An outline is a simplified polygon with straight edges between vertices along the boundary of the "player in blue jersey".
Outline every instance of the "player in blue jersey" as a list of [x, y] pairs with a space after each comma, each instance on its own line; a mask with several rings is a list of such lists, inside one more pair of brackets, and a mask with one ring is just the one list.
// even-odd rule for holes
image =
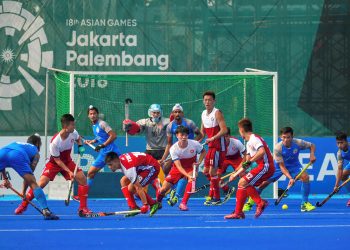
[[[258, 188], [258, 192], [261, 193], [269, 184], [274, 182], [278, 180], [284, 174], [289, 180], [289, 185], [293, 185], [295, 181], [295, 177], [299, 174], [303, 167], [299, 161], [299, 153], [301, 150], [310, 149], [310, 162], [313, 163], [316, 161], [315, 152], [315, 145], [309, 142], [299, 139], [293, 138], [293, 129], [290, 127], [285, 127], [280, 130], [281, 142], [277, 143], [274, 148], [274, 157], [276, 168], [274, 175], [266, 181], [261, 184]], [[308, 197], [310, 192], [310, 185], [309, 176], [306, 171], [301, 175], [300, 180], [302, 181], [301, 190], [302, 197], [301, 208], [301, 212], [308, 212], [313, 210], [316, 208], [308, 201]], [[254, 203], [250, 197], [248, 201], [245, 205], [243, 211], [249, 211]]]
[[[336, 134], [336, 143], [338, 148], [337, 157], [338, 168], [336, 178], [335, 187], [334, 185], [334, 190], [338, 188], [340, 183], [340, 181], [344, 181], [348, 179], [350, 174], [350, 157], [349, 144], [347, 140], [347, 134], [344, 132], [338, 131]], [[344, 186], [347, 190], [349, 194], [350, 192], [350, 184], [348, 184]], [[347, 206], [350, 207], [350, 199], [347, 203]], [[347, 162], [344, 168], [343, 164], [344, 166], [344, 160], [348, 161]]]
[[88, 117], [92, 124], [92, 128], [95, 138], [92, 140], [86, 140], [85, 143], [88, 144], [97, 144], [95, 147], [95, 151], [99, 153], [97, 157], [88, 171], [87, 182], [88, 186], [91, 187], [94, 178], [97, 172], [98, 172], [106, 165], [105, 160], [106, 155], [110, 152], [114, 152], [121, 156], [121, 154], [117, 146], [114, 142], [116, 140], [117, 136], [108, 123], [100, 119], [99, 118], [99, 111], [95, 106], [90, 105], [88, 109]]
[[[169, 123], [166, 130], [167, 136], [167, 145], [165, 149], [164, 153], [160, 161], [160, 162], [164, 169], [163, 170], [166, 176], [168, 174], [170, 169], [172, 165], [172, 161], [165, 162], [165, 161], [169, 154], [171, 146], [177, 141], [176, 133], [176, 129], [180, 126], [187, 127], [189, 130], [188, 139], [194, 139], [199, 141], [204, 137], [200, 130], [192, 120], [184, 118], [184, 114], [182, 106], [176, 103], [172, 109], [172, 115], [174, 119]], [[168, 201], [168, 205], [174, 206], [178, 202], [179, 198], [183, 193], [187, 183], [187, 178], [181, 178], [176, 185], [176, 192], [174, 188], [170, 193]]]
[[33, 174], [33, 171], [39, 161], [40, 156], [39, 153], [41, 145], [41, 140], [39, 135], [35, 134], [26, 139], [28, 143], [14, 142], [0, 149], [0, 171], [2, 173], [4, 180], [4, 186], [8, 188], [11, 185], [6, 176], [5, 168], [10, 167], [14, 169], [24, 180], [23, 196], [25, 195], [25, 191], [28, 185], [33, 191], [34, 196], [37, 200], [42, 210], [45, 219], [50, 220], [58, 220], [59, 218], [50, 211], [47, 205], [47, 201], [43, 190], [39, 187]]

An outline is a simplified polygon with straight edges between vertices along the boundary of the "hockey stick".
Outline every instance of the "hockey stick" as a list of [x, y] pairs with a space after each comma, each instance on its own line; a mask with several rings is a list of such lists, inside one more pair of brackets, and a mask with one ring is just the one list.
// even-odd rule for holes
[[[125, 113], [125, 120], [129, 119], [129, 104], [132, 103], [132, 99], [128, 98], [126, 99], [125, 100], [125, 107], [124, 105]], [[128, 134], [126, 131], [125, 140], [125, 146], [128, 147]]]
[[73, 179], [69, 181], [68, 195], [66, 200], [65, 201], [65, 205], [68, 206], [70, 202], [72, 190], [73, 188], [76, 175], [77, 171], [80, 166], [81, 157], [80, 154], [78, 156], [77, 163], [75, 167], [73, 175]]
[[347, 184], [350, 180], [350, 178], [349, 178], [345, 181], [338, 187], [332, 192], [321, 202], [317, 202], [316, 205], [318, 207], [320, 207], [324, 205], [334, 194], [338, 193], [341, 188]]
[[141, 212], [141, 210], [130, 210], [126, 211], [110, 212], [102, 212], [87, 214], [79, 214], [80, 217], [89, 218], [103, 217], [107, 216], [118, 215], [122, 215], [137, 214]]
[[41, 209], [37, 207], [34, 203], [26, 199], [26, 197], [25, 197], [16, 190], [11, 186], [8, 188], [10, 189], [20, 197], [24, 200], [26, 201], [32, 206], [41, 214], [44, 216], [44, 215]]
[[[289, 189], [295, 184], [291, 185], [288, 185], [287, 187], [283, 192], [278, 198], [277, 200], [276, 198], [275, 205], [278, 205], [285, 195], [289, 190]], [[312, 164], [310, 161], [301, 171], [294, 179], [296, 181], [293, 183], [295, 183], [300, 177]]]
[[[206, 183], [208, 184], [205, 184], [195, 189], [196, 190], [192, 193], [196, 193], [209, 187], [210, 187], [210, 183]], [[233, 172], [231, 173], [230, 173], [226, 175], [221, 178], [222, 180], [227, 178], [228, 177], [233, 173], [235, 173]]]

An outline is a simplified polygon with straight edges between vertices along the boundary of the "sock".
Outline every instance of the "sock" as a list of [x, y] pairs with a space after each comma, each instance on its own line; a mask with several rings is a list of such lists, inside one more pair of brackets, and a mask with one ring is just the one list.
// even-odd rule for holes
[[32, 189], [30, 189], [26, 195], [26, 200], [23, 200], [22, 203], [23, 205], [28, 206], [29, 202], [27, 201], [30, 201], [34, 199], [34, 194]]
[[80, 201], [80, 207], [78, 208], [82, 209], [87, 207], [87, 199], [88, 195], [89, 187], [88, 185], [79, 185], [78, 188], [78, 194]]
[[187, 183], [184, 195], [182, 201], [182, 203], [187, 204], [188, 201], [191, 195], [189, 192], [191, 192], [192, 186], [192, 181], [191, 181]]
[[157, 202], [162, 202], [163, 198], [164, 198], [165, 194], [160, 193], [162, 192], [157, 192], [156, 196]]
[[187, 188], [186, 183], [187, 185], [187, 180], [184, 178], [183, 178], [179, 180], [177, 184], [176, 190], [176, 194], [174, 194], [178, 197], [182, 196], [182, 195], [184, 192], [185, 188]]
[[308, 202], [308, 198], [310, 191], [310, 183], [308, 182], [302, 182], [301, 188], [302, 198], [302, 204], [305, 204], [303, 203]]
[[212, 198], [214, 193], [213, 192], [213, 188], [210, 175], [208, 174], [210, 173], [203, 173], [206, 178], [210, 181], [210, 184], [208, 196]]
[[226, 194], [228, 192], [229, 188], [229, 187], [230, 186], [226, 185], [222, 187], [222, 189]]
[[241, 214], [242, 212], [243, 207], [247, 197], [247, 192], [246, 188], [241, 187], [239, 186], [237, 190], [236, 197], [236, 203], [235, 214]]
[[213, 189], [214, 198], [216, 199], [220, 199], [220, 194], [219, 181], [218, 176], [213, 176], [212, 178], [211, 176], [211, 181]]
[[87, 178], [87, 184], [90, 188], [93, 183], [94, 179]]
[[211, 178], [209, 174], [210, 173], [203, 173], [204, 175], [208, 180], [209, 182]]
[[155, 190], [156, 191], [161, 188], [160, 183], [160, 182], [159, 178], [157, 178], [153, 180], [152, 185], [152, 186]]
[[125, 186], [121, 188], [121, 190], [126, 200], [129, 207], [129, 208], [134, 209], [137, 207], [134, 197], [129, 191], [127, 186]]
[[262, 200], [259, 193], [255, 188], [256, 187], [250, 186], [248, 186], [247, 188], [246, 186], [247, 194], [250, 198], [251, 197], [254, 202], [258, 205], [262, 202]]
[[155, 204], [156, 202], [152, 199], [148, 193], [145, 193], [147, 201], [147, 203], [151, 206]]
[[33, 193], [41, 208], [41, 209], [45, 209], [48, 208], [47, 203], [46, 197], [42, 189], [43, 188], [38, 187], [33, 190]]

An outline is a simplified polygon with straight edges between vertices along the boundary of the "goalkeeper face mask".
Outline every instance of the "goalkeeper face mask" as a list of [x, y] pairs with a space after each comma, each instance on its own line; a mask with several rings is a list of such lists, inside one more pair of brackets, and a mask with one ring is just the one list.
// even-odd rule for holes
[[149, 116], [153, 122], [158, 123], [161, 119], [162, 113], [162, 109], [160, 105], [158, 104], [153, 104], [149, 107], [148, 114]]

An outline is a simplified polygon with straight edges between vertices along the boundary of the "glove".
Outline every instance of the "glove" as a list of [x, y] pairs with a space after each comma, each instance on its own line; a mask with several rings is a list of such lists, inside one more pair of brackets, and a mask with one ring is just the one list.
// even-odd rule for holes
[[78, 151], [81, 157], [82, 155], [83, 157], [83, 155], [85, 151], [85, 149], [83, 145], [78, 145]]
[[249, 168], [252, 163], [251, 161], [247, 161], [243, 163], [242, 166], [242, 167], [246, 169]]
[[148, 212], [150, 207], [148, 204], [144, 204], [140, 209], [142, 214], [144, 214]]
[[105, 148], [105, 145], [103, 144], [99, 144], [101, 145], [97, 145], [95, 148], [95, 151], [98, 152], [103, 148]]
[[132, 125], [133, 124], [128, 122], [124, 123], [123, 121], [123, 129], [122, 127], [123, 131], [127, 132], [131, 129]]

